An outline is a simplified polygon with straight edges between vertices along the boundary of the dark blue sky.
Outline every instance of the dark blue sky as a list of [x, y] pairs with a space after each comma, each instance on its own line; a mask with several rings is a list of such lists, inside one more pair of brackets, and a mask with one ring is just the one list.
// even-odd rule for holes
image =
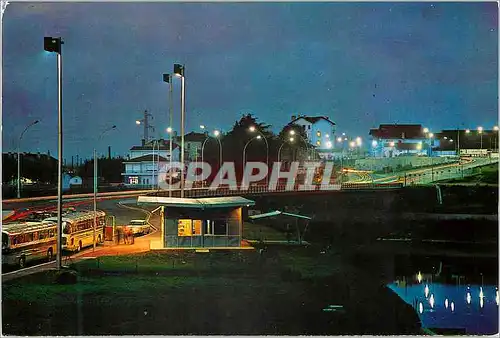
[[[488, 129], [498, 122], [498, 5], [491, 3], [273, 3], [10, 3], [3, 17], [3, 151], [14, 150], [20, 133], [32, 119], [41, 119], [23, 138], [23, 150], [57, 153], [57, 93], [56, 56], [43, 51], [43, 36], [62, 36], [64, 40], [64, 116], [65, 158], [75, 155], [90, 157], [94, 144], [104, 153], [110, 144], [114, 154], [125, 154], [131, 146], [140, 142], [143, 129], [134, 123], [147, 108], [154, 116], [155, 136], [167, 127], [167, 85], [162, 82], [162, 73], [171, 72], [173, 62], [186, 64], [187, 92], [187, 128], [196, 130], [200, 124], [229, 130], [242, 113], [251, 112], [278, 131], [294, 114], [327, 115], [338, 124], [338, 131], [367, 138], [369, 129], [381, 123], [421, 123], [435, 131], [460, 125], [471, 128], [481, 125]], [[100, 142], [94, 141], [102, 130], [115, 123], [119, 131], [110, 133]], [[179, 128], [179, 100], [175, 100], [175, 127]], [[179, 86], [176, 80], [174, 97], [180, 96]]]

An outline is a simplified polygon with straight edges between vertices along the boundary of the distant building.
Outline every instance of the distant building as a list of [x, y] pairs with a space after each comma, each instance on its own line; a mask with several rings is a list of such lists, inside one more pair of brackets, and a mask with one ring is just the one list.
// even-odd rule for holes
[[[147, 142], [147, 144], [143, 138], [141, 146], [133, 146], [130, 150], [128, 159], [124, 161], [125, 171], [122, 175], [124, 184], [132, 186], [138, 185], [145, 186], [156, 186], [158, 183], [158, 174], [162, 169], [161, 164], [170, 161], [170, 145], [168, 140], [155, 140]], [[176, 143], [172, 143], [172, 161], [179, 161], [179, 147]]]
[[190, 133], [184, 135], [185, 147], [185, 156], [187, 161], [195, 161], [200, 160], [201, 156], [201, 148], [204, 141], [207, 137], [207, 135], [203, 133], [190, 132]]
[[293, 115], [289, 124], [290, 125], [297, 125], [302, 128], [307, 136], [309, 142], [315, 149], [321, 158], [330, 158], [333, 149], [335, 145], [335, 138], [336, 124], [326, 116], [309, 116], [301, 115], [297, 116]]
[[371, 155], [375, 157], [391, 157], [412, 155], [416, 156], [421, 155], [431, 155], [432, 148], [438, 146], [439, 142], [433, 138], [429, 138], [420, 124], [382, 124], [376, 129], [371, 129], [369, 133], [371, 137], [371, 144], [367, 145], [371, 147]]

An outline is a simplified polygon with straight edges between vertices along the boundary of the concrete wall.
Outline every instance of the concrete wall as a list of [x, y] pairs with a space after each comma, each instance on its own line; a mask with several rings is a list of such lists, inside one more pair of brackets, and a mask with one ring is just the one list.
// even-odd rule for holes
[[375, 158], [359, 159], [355, 161], [355, 169], [381, 171], [385, 168], [392, 168], [392, 171], [399, 170], [397, 169], [412, 168], [434, 165], [442, 163], [449, 163], [457, 161], [453, 158], [439, 157], [419, 157], [410, 156], [406, 157], [384, 158]]

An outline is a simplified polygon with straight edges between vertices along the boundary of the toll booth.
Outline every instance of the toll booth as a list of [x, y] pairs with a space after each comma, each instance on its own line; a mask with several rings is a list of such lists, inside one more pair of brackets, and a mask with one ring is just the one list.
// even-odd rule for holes
[[229, 197], [201, 198], [180, 198], [145, 196], [139, 196], [138, 205], [161, 207], [161, 221], [162, 241], [163, 248], [191, 248], [240, 247], [242, 238], [242, 208], [255, 205], [254, 201], [235, 196]]

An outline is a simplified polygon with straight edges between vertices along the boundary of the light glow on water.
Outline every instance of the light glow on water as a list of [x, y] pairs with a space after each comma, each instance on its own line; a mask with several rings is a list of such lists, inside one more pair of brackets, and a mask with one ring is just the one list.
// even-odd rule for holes
[[427, 298], [429, 293], [429, 288], [427, 284], [426, 284], [424, 290], [424, 294], [426, 299]]
[[[414, 307], [416, 312], [420, 318], [422, 323], [422, 327], [427, 328], [459, 329], [464, 331], [468, 335], [492, 335], [497, 333], [498, 329], [498, 315], [499, 307], [493, 299], [493, 295], [497, 293], [496, 285], [485, 285], [482, 287], [483, 293], [482, 301], [476, 298], [478, 302], [478, 306], [472, 306], [472, 294], [479, 295], [481, 284], [477, 285], [470, 285], [469, 289], [466, 285], [434, 283], [427, 286], [429, 290], [428, 298], [424, 298], [423, 286], [413, 279], [414, 282], [403, 286], [395, 283], [388, 285], [402, 300]], [[471, 306], [467, 302], [467, 294], [470, 294]], [[492, 297], [488, 298], [491, 293]]]
[[471, 293], [469, 292], [467, 292], [466, 298], [467, 304], [469, 304], [470, 306], [471, 302]]

